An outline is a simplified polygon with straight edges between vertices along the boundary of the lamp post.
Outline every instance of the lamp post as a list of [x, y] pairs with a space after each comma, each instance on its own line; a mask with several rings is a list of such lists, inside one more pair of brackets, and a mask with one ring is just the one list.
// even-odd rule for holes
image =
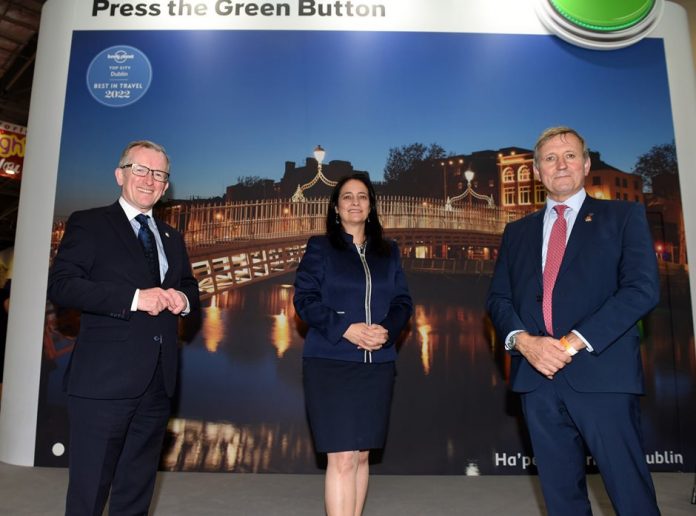
[[313, 186], [319, 181], [330, 187], [336, 186], [337, 182], [329, 180], [323, 175], [322, 168], [323, 160], [325, 156], [325, 150], [319, 145], [312, 151], [317, 162], [317, 172], [313, 179], [303, 185], [298, 185], [296, 190], [291, 199], [294, 202], [302, 202], [306, 201], [303, 192]]

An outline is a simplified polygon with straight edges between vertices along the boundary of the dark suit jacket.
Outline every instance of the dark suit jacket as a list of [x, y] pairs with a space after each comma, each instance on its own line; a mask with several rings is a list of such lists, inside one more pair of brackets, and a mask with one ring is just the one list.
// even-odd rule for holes
[[[82, 313], [79, 333], [66, 376], [67, 394], [100, 399], [134, 398], [142, 394], [152, 378], [160, 355], [167, 393], [171, 396], [175, 388], [177, 361], [177, 316], [166, 310], [154, 317], [144, 312], [129, 310], [136, 290], [153, 287], [144, 253], [123, 209], [118, 202], [113, 205], [74, 213], [69, 219], [49, 276], [48, 296], [56, 305], [80, 309]], [[156, 221], [168, 262], [168, 270], [162, 284], [163, 289], [173, 288], [187, 295], [192, 311], [199, 307], [198, 284], [191, 272], [191, 267], [182, 237], [177, 231], [160, 221]]]
[[389, 339], [382, 349], [372, 352], [372, 361], [376, 363], [396, 361], [397, 351], [394, 345], [412, 312], [412, 302], [401, 264], [400, 254], [396, 243], [392, 242], [390, 256], [381, 256], [367, 248], [366, 261], [369, 272], [369, 280], [358, 252], [348, 234], [341, 233], [347, 245], [347, 249], [335, 249], [327, 236], [315, 236], [310, 238], [296, 274], [294, 304], [297, 313], [310, 327], [305, 338], [303, 356], [308, 357], [361, 362], [365, 360], [363, 351], [342, 336], [352, 323], [367, 321], [366, 296], [369, 300], [369, 308], [372, 322], [383, 326], [389, 332]]
[[[582, 392], [617, 392], [643, 394], [644, 386], [637, 323], [659, 301], [659, 282], [655, 254], [643, 205], [620, 201], [601, 201], [588, 196], [582, 206], [572, 229], [553, 293], [554, 337], [559, 338], [572, 330], [580, 332], [593, 348], [593, 352], [581, 350], [563, 370], [572, 388]], [[542, 277], [541, 258], [544, 209], [507, 225], [504, 232], [497, 263], [488, 298], [488, 310], [501, 341], [513, 330], [525, 330], [533, 335], [546, 335], [542, 312]], [[545, 378], [532, 367], [520, 353], [512, 352], [511, 388], [519, 393], [535, 390]]]

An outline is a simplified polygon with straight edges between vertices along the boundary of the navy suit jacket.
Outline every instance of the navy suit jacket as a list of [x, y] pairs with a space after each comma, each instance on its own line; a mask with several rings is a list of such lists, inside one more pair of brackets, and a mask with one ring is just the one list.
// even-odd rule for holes
[[[581, 207], [571, 232], [553, 293], [553, 337], [558, 338], [576, 329], [590, 344], [594, 351], [581, 350], [562, 371], [572, 388], [582, 392], [617, 392], [643, 394], [644, 386], [637, 322], [656, 305], [659, 299], [659, 281], [655, 254], [644, 207], [637, 203], [598, 200], [588, 196]], [[547, 335], [542, 313], [542, 274], [541, 259], [544, 209], [507, 225], [504, 233], [487, 303], [490, 316], [501, 340], [514, 330], [525, 330], [533, 335], [542, 336]], [[522, 355], [512, 351], [511, 388], [518, 392], [530, 392], [547, 379], [530, 365]]]
[[[174, 392], [177, 370], [177, 316], [166, 310], [155, 316], [130, 309], [136, 289], [153, 288], [144, 252], [121, 205], [117, 202], [113, 205], [74, 213], [70, 218], [49, 275], [48, 296], [56, 305], [79, 309], [81, 313], [80, 329], [66, 376], [67, 394], [98, 399], [134, 398], [142, 394], [152, 378], [160, 356], [167, 393], [171, 396]], [[162, 283], [162, 289], [174, 288], [187, 296], [192, 311], [199, 307], [198, 285], [193, 275], [183, 239], [177, 231], [160, 221], [156, 221], [168, 262], [168, 270]]]
[[352, 323], [367, 322], [366, 305], [368, 298], [372, 322], [382, 325], [389, 332], [389, 339], [382, 349], [372, 352], [372, 361], [376, 363], [396, 361], [397, 353], [394, 345], [412, 312], [412, 302], [401, 264], [400, 254], [396, 243], [392, 242], [390, 256], [382, 256], [370, 251], [369, 242], [366, 257], [370, 281], [368, 286], [364, 267], [350, 236], [342, 232], [343, 237], [348, 245], [347, 249], [335, 249], [327, 236], [314, 236], [309, 239], [306, 251], [297, 270], [295, 285], [294, 306], [301, 319], [309, 325], [309, 330], [305, 338], [303, 356], [310, 357], [363, 362], [364, 352], [342, 336]]

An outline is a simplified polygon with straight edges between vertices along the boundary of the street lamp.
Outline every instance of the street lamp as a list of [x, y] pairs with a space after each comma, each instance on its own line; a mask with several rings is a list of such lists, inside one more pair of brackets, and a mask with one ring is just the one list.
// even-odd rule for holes
[[472, 196], [473, 198], [473, 193], [472, 184], [475, 174], [471, 169], [467, 169], [464, 173], [464, 176], [467, 181], [467, 191], [469, 195], [469, 204], [471, 207], [473, 203]]
[[317, 145], [313, 152], [314, 156], [318, 163], [319, 169], [320, 171], [325, 155], [325, 150], [320, 146], [322, 145]]
[[465, 179], [467, 180], [468, 184], [468, 188], [471, 188], [471, 182], [472, 182], [475, 175], [475, 174], [472, 170], [468, 169], [464, 172]]

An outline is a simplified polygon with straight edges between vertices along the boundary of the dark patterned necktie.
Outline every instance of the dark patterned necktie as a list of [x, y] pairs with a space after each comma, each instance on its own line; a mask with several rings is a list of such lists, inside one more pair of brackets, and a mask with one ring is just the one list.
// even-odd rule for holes
[[553, 328], [552, 303], [553, 291], [564, 253], [566, 245], [567, 223], [564, 217], [564, 212], [567, 206], [560, 204], [553, 207], [557, 214], [557, 218], [553, 225], [549, 239], [547, 250], [546, 260], [543, 273], [543, 301], [542, 306], [545, 325], [549, 335], [554, 335]]
[[161, 286], [158, 254], [157, 247], [154, 235], [148, 224], [149, 216], [141, 213], [136, 216], [135, 218], [141, 226], [138, 233], [138, 238], [143, 248], [146, 258], [152, 279], [153, 279], [155, 286]]

